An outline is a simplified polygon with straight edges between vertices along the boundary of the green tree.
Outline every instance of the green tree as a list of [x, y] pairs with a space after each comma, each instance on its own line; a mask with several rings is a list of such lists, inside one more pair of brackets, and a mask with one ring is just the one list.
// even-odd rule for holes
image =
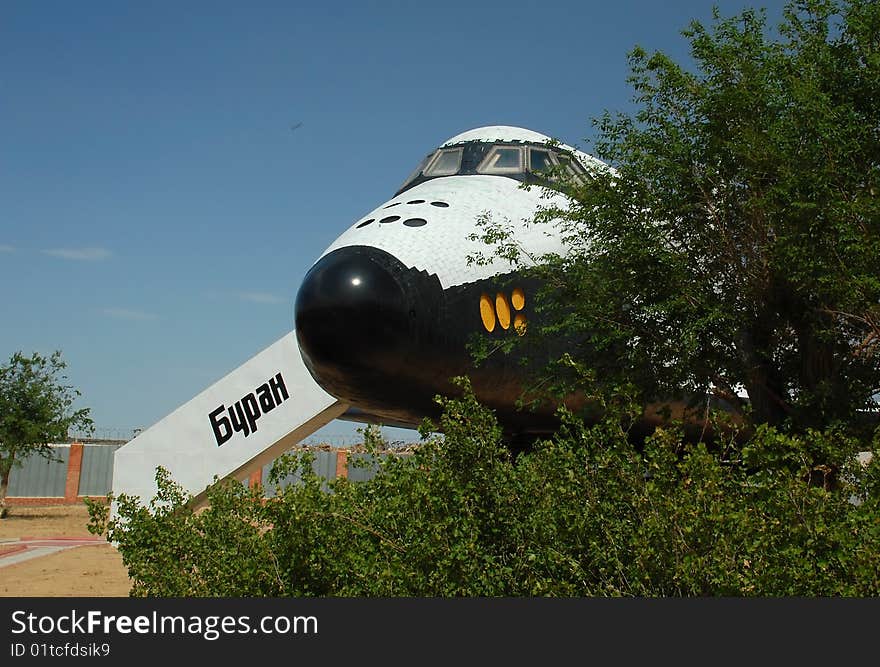
[[67, 365], [58, 350], [47, 357], [34, 352], [29, 358], [17, 351], [7, 363], [0, 367], [0, 519], [6, 513], [5, 502], [11, 470], [29, 456], [36, 455], [53, 459], [50, 443], [65, 439], [70, 428], [90, 429], [92, 425], [88, 408], [73, 409], [73, 405], [80, 392], [66, 383], [67, 377], [63, 373]]
[[[863, 411], [877, 411], [872, 396], [880, 391], [880, 41], [880, 4], [873, 0], [801, 0], [789, 3], [777, 31], [769, 30], [762, 12], [748, 10], [733, 18], [716, 17], [711, 28], [695, 22], [682, 34], [690, 41], [693, 68], [684, 67], [665, 55], [636, 48], [630, 55], [636, 110], [632, 115], [607, 113], [596, 121], [595, 153], [612, 167], [566, 189], [575, 202], [571, 208], [542, 210], [537, 221], [558, 226], [568, 248], [564, 256], [545, 257], [538, 267], [519, 264], [544, 281], [542, 327], [530, 322], [529, 335], [564, 347], [568, 353], [549, 373], [562, 393], [577, 385], [592, 396], [634, 390], [643, 404], [672, 397], [717, 395], [754, 424], [787, 425], [800, 432], [841, 422], [855, 425]], [[503, 252], [517, 254], [503, 223], [490, 218], [482, 236]], [[736, 397], [742, 387], [748, 392], [748, 403]]]

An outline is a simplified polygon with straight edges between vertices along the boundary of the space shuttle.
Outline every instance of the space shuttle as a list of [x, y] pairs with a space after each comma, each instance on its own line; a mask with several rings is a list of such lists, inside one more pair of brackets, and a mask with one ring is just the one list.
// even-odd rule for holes
[[[497, 256], [480, 263], [468, 259], [488, 250], [479, 238], [479, 220], [487, 215], [512, 229], [517, 245], [529, 256], [566, 252], [560, 237], [552, 233], [552, 226], [530, 224], [540, 207], [567, 207], [568, 199], [545, 178], [580, 179], [594, 170], [609, 168], [594, 157], [531, 130], [494, 125], [457, 134], [426, 155], [392, 197], [350, 224], [315, 261], [303, 279], [294, 304], [294, 329], [116, 451], [112, 493], [134, 495], [147, 502], [155, 493], [155, 467], [161, 466], [198, 501], [215, 477], [243, 480], [335, 418], [413, 428], [438, 411], [434, 396], [455, 393], [450, 378], [468, 374], [477, 398], [494, 411], [508, 439], [524, 439], [554, 430], [554, 405], [534, 412], [515, 408], [523, 389], [523, 366], [515, 355], [495, 354], [475, 368], [467, 343], [475, 336], [494, 338], [528, 334], [529, 322], [536, 320], [537, 284], [517, 275], [510, 262]], [[523, 183], [550, 186], [526, 188]]]

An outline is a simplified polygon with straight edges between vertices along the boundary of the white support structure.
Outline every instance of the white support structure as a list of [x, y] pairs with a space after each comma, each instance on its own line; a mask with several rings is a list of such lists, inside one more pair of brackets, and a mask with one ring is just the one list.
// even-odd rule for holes
[[173, 479], [195, 497], [196, 504], [203, 500], [206, 487], [212, 484], [215, 476], [242, 480], [345, 412], [347, 406], [325, 392], [313, 379], [303, 363], [294, 332], [290, 332], [116, 451], [114, 461], [112, 490], [114, 495], [124, 494], [140, 497], [141, 502], [148, 503], [156, 494], [155, 473], [158, 465], [166, 468]]

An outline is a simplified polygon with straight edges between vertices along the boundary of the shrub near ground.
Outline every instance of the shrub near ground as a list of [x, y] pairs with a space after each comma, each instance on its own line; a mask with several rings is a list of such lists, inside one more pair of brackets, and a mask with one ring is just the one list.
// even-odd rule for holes
[[[238, 483], [221, 483], [210, 489], [208, 509], [193, 514], [180, 488], [160, 470], [158, 496], [148, 508], [121, 496], [118, 518], [109, 522], [108, 539], [116, 542], [134, 583], [132, 595], [149, 596], [873, 596], [880, 593], [880, 464], [860, 465], [854, 455], [861, 445], [832, 430], [792, 438], [770, 428], [760, 429], [745, 443], [685, 444], [675, 430], [660, 430], [639, 449], [632, 445], [616, 419], [590, 427], [570, 418], [558, 435], [512, 461], [492, 413], [477, 403], [466, 383], [463, 398], [443, 400], [442, 442], [430, 438], [411, 455], [380, 458], [380, 474], [370, 481], [326, 480], [312, 472], [308, 453], [285, 457], [272, 473], [279, 479], [297, 469], [303, 482], [285, 487], [272, 501]], [[92, 505], [93, 526], [100, 531], [107, 520], [106, 506]], [[822, 476], [831, 468], [811, 465], [816, 458], [837, 463], [833, 483]]]

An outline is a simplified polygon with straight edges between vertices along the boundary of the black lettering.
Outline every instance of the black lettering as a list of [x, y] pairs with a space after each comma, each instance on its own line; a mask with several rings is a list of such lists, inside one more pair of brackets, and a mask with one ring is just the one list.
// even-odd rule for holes
[[225, 406], [221, 404], [220, 406], [209, 414], [209, 420], [218, 446], [220, 446], [230, 439], [233, 434], [233, 429], [227, 417], [223, 416], [218, 419], [218, 415], [225, 410]]
[[264, 383], [257, 388], [257, 392], [261, 409], [263, 414], [266, 414], [276, 407], [276, 404], [274, 400], [268, 383]]
[[255, 397], [253, 393], [249, 393], [241, 399], [241, 402], [245, 416], [250, 427], [251, 432], [257, 432], [257, 421], [261, 415], [261, 413]]
[[289, 399], [289, 394], [283, 379], [282, 373], [278, 372], [275, 377], [258, 386], [254, 392], [248, 393], [227, 409], [223, 404], [208, 414], [212, 430], [219, 446], [225, 443], [237, 432], [243, 432], [246, 437], [259, 429], [257, 423], [261, 416], [271, 411], [285, 400]]
[[280, 404], [284, 400], [288, 399], [289, 397], [281, 372], [279, 372], [275, 377], [268, 382], [273, 392], [276, 404]]
[[241, 403], [242, 402], [238, 401], [228, 409], [228, 415], [234, 430], [244, 432], [245, 438], [250, 434], [250, 430], [244, 415]]

